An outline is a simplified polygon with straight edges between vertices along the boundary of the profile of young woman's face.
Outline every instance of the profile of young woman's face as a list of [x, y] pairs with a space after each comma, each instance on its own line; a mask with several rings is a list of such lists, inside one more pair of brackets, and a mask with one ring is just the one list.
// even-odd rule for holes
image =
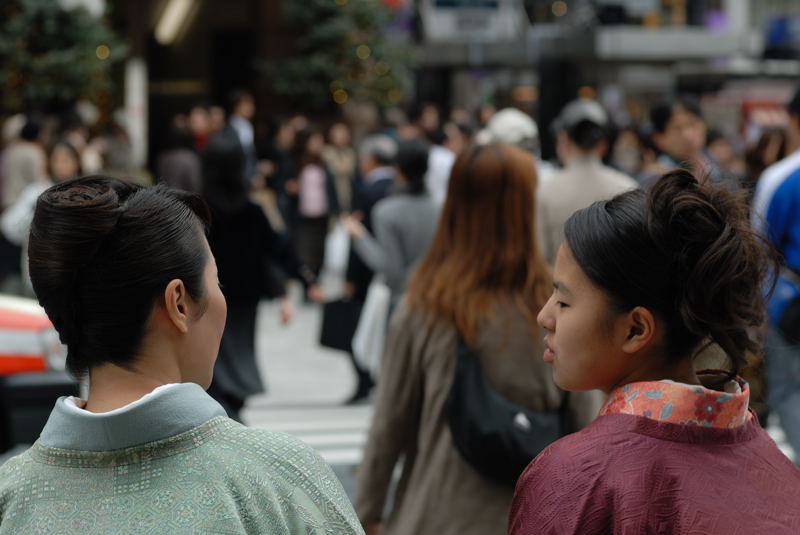
[[554, 291], [537, 318], [539, 325], [548, 332], [545, 337], [546, 350], [542, 358], [552, 364], [554, 381], [563, 389], [573, 391], [583, 391], [595, 389], [610, 391], [629, 370], [630, 360], [615, 340], [615, 320], [607, 295], [589, 279], [571, 253], [565, 242], [559, 249], [554, 268]]

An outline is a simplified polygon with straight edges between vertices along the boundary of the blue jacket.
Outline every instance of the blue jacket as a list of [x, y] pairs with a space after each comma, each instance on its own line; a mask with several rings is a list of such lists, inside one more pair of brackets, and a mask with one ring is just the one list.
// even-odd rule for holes
[[[767, 237], [773, 245], [782, 255], [788, 268], [800, 273], [800, 169], [796, 169], [790, 173], [786, 177], [774, 191], [768, 203], [765, 218]], [[800, 295], [800, 287], [785, 277], [781, 275], [778, 279], [775, 291], [768, 305], [769, 314], [773, 323], [777, 323], [790, 302]]]

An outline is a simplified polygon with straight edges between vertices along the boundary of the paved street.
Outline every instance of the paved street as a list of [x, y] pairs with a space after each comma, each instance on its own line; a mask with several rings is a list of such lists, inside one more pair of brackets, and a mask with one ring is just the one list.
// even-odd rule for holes
[[264, 303], [259, 310], [257, 348], [260, 369], [264, 375], [268, 390], [266, 394], [251, 398], [242, 413], [245, 424], [261, 428], [283, 431], [299, 438], [317, 450], [334, 469], [352, 499], [354, 489], [354, 469], [360, 460], [371, 416], [370, 404], [346, 406], [342, 402], [349, 397], [355, 386], [349, 359], [344, 353], [323, 348], [317, 344], [322, 309], [315, 305], [297, 305], [294, 321], [286, 327], [279, 324], [277, 306], [273, 303]]

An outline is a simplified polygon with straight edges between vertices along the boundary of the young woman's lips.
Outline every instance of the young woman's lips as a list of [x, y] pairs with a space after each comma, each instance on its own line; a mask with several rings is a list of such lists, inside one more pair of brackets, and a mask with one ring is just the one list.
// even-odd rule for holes
[[554, 362], [555, 358], [555, 353], [550, 347], [546, 340], [545, 341], [545, 350], [543, 356], [543, 360], [548, 363], [550, 363]]

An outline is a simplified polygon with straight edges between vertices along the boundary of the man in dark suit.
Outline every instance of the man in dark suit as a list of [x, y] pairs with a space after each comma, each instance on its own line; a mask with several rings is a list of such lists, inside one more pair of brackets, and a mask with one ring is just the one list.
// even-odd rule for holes
[[[359, 148], [359, 164], [360, 178], [356, 181], [353, 198], [353, 214], [361, 220], [367, 230], [372, 231], [371, 213], [375, 205], [390, 193], [394, 183], [395, 170], [392, 166], [397, 150], [397, 143], [386, 135], [374, 134], [364, 139]], [[346, 277], [345, 293], [355, 301], [363, 305], [374, 273], [351, 248], [349, 255]], [[357, 363], [351, 351], [350, 355], [357, 378], [356, 391], [347, 403], [353, 403], [366, 398], [374, 385], [370, 374]]]

